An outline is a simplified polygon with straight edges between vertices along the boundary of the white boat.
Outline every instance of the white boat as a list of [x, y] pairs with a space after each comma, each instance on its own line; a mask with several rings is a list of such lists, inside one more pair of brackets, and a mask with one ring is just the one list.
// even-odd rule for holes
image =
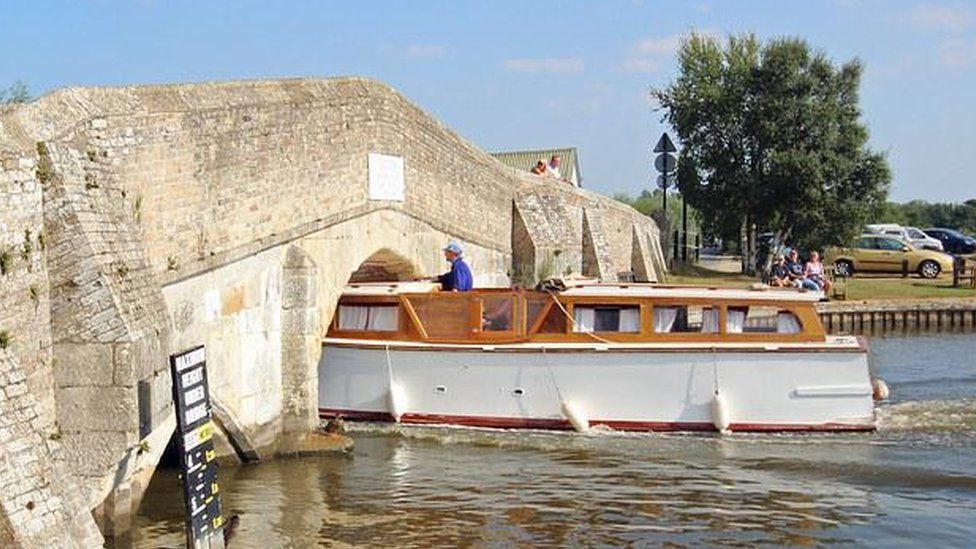
[[826, 335], [813, 305], [822, 295], [785, 289], [749, 290], [631, 284], [584, 284], [556, 292], [489, 289], [463, 293], [439, 291], [434, 284], [357, 284], [346, 288], [326, 338], [319, 368], [319, 411], [322, 418], [486, 427], [584, 430], [596, 426], [635, 431], [862, 431], [875, 429], [874, 400], [864, 339]]

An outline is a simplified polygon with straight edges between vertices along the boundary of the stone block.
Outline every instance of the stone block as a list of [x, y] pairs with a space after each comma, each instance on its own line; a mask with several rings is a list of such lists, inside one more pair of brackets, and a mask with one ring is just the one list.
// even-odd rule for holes
[[245, 286], [238, 286], [225, 289], [221, 294], [221, 316], [231, 316], [245, 309], [247, 305]]
[[294, 309], [282, 311], [281, 316], [281, 330], [283, 334], [313, 334], [317, 332], [319, 316], [317, 309]]
[[67, 387], [57, 390], [57, 419], [62, 431], [68, 432], [114, 431], [119, 432], [138, 433], [139, 419], [137, 400], [137, 390], [133, 387]]
[[94, 432], [92, 433], [65, 433], [62, 437], [63, 451], [69, 470], [76, 475], [97, 477], [105, 475], [111, 472], [118, 466], [118, 462], [125, 456], [126, 451], [134, 446], [137, 442], [126, 433], [116, 432]]
[[314, 277], [306, 276], [296, 276], [290, 273], [286, 269], [283, 283], [282, 294], [282, 308], [286, 310], [311, 307], [315, 305], [316, 301], [316, 289]]
[[151, 388], [150, 392], [152, 401], [152, 426], [155, 430], [173, 410], [172, 391], [172, 385], [170, 373], [165, 371], [155, 374], [151, 379]]
[[112, 344], [104, 343], [58, 343], [53, 346], [54, 364], [52, 369], [56, 387], [113, 386], [113, 349]]
[[148, 335], [131, 342], [121, 343], [116, 346], [114, 381], [117, 386], [131, 386], [136, 384], [139, 380], [148, 378], [154, 374], [167, 368], [167, 358], [162, 351], [159, 337]]

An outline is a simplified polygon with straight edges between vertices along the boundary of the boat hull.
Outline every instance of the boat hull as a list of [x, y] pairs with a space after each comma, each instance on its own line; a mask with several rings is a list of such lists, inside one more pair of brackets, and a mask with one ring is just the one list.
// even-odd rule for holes
[[345, 419], [479, 427], [569, 430], [574, 425], [566, 415], [566, 402], [583, 416], [588, 425], [630, 431], [717, 431], [714, 407], [718, 390], [729, 431], [862, 431], [875, 429], [873, 399], [865, 350], [796, 349], [784, 350], [739, 349], [716, 351], [701, 349], [586, 349], [498, 348], [470, 346], [421, 347], [344, 344], [326, 345], [319, 366], [319, 413], [324, 418], [342, 415]]

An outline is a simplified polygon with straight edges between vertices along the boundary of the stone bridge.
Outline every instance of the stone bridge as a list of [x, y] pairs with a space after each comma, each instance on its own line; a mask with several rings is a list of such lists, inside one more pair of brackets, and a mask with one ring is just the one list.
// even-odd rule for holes
[[[290, 439], [306, 435], [316, 424], [319, 342], [342, 289], [350, 280], [401, 279], [445, 270], [440, 248], [450, 239], [462, 241], [478, 285], [503, 285], [573, 272], [613, 281], [626, 272], [641, 280], [655, 280], [663, 268], [657, 228], [651, 220], [609, 198], [506, 168], [381, 83], [358, 77], [115, 88], [71, 88], [0, 112], [0, 534], [0, 546], [90, 545], [99, 541], [91, 509], [106, 534], [124, 527], [174, 430], [167, 355], [200, 344], [206, 344], [210, 385], [220, 421], [260, 457], [269, 456]], [[369, 182], [371, 153], [402, 158], [402, 197], [375, 196]]]

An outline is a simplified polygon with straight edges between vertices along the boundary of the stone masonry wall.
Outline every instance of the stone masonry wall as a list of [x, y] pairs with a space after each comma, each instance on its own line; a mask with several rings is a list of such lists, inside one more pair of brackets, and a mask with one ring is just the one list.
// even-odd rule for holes
[[[170, 381], [168, 374], [169, 331], [165, 305], [148, 263], [130, 211], [117, 203], [126, 194], [106, 165], [105, 158], [85, 150], [85, 143], [76, 144], [72, 135], [64, 141], [39, 144], [39, 172], [43, 188], [44, 227], [48, 242], [48, 268], [52, 295], [51, 312], [57, 421], [64, 440], [70, 470], [79, 478], [88, 502], [95, 506], [119, 485], [115, 480], [120, 459], [130, 453], [172, 413]], [[150, 448], [150, 455], [159, 456], [163, 447]]]
[[40, 418], [43, 423], [53, 428], [54, 412], [53, 380], [51, 374], [51, 341], [48, 282], [45, 255], [48, 239], [43, 226], [41, 185], [35, 176], [36, 160], [32, 155], [9, 150], [4, 151], [0, 140], [0, 255], [0, 348], [8, 348], [18, 360], [27, 376], [28, 386], [36, 396]]
[[[16, 111], [10, 118], [39, 141], [71, 139], [84, 157], [92, 183], [109, 175], [120, 187], [119, 206], [131, 211], [141, 232], [152, 270], [164, 281], [179, 279], [369, 211], [387, 208], [402, 209], [436, 229], [475, 244], [509, 253], [512, 203], [523, 192], [538, 192], [566, 197], [577, 206], [612, 208], [602, 197], [555, 182], [533, 178], [506, 167], [468, 143], [387, 86], [366, 79], [346, 78], [323, 80], [290, 80], [100, 89], [70, 89], [58, 91]], [[367, 200], [366, 163], [370, 151], [398, 155], [405, 158], [406, 197], [403, 204]], [[637, 223], [651, 233], [657, 230], [649, 219], [624, 214], [627, 223]]]
[[[532, 280], [575, 273], [598, 278], [607, 281], [615, 281], [620, 273], [633, 273], [637, 281], [657, 281], [659, 273], [664, 273], [659, 242], [659, 233], [655, 224], [632, 209], [606, 197], [586, 192], [568, 192], [564, 187], [538, 189], [532, 188], [519, 194], [515, 200], [516, 217], [513, 228], [513, 248], [517, 245], [519, 250], [512, 249], [514, 254], [523, 254], [521, 276]], [[528, 183], [536, 182], [534, 176], [524, 175]]]
[[0, 449], [0, 527], [0, 540], [4, 547], [76, 547], [83, 548], [101, 546], [102, 541], [88, 508], [80, 494], [71, 489], [73, 483], [67, 474], [59, 440], [49, 434], [49, 428], [41, 415], [37, 413], [38, 403], [29, 389], [24, 371], [7, 350], [0, 350]]
[[62, 434], [56, 422], [48, 273], [46, 255], [49, 239], [44, 231], [41, 184], [37, 176], [37, 157], [0, 128], [0, 547], [87, 547], [101, 545], [101, 537], [81, 496], [74, 490], [60, 441]]

